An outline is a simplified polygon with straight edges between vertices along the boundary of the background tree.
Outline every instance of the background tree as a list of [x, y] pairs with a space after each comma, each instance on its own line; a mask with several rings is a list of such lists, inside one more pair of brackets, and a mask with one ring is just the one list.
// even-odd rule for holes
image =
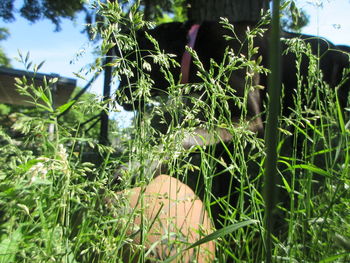
[[[4, 66], [8, 67], [12, 66], [10, 64], [10, 60], [6, 55], [2, 47], [0, 45], [0, 66]], [[5, 40], [7, 39], [9, 35], [9, 31], [6, 28], [0, 27], [0, 41]]]
[[[79, 11], [85, 13], [87, 22], [90, 22], [94, 20], [94, 12], [88, 9], [88, 1], [74, 0], [27, 0], [21, 1], [19, 8], [15, 8], [15, 2], [17, 3], [20, 1], [12, 0], [0, 0], [0, 18], [5, 22], [14, 22], [16, 13], [18, 13], [27, 20], [33, 23], [43, 19], [49, 19], [55, 26], [55, 30], [60, 30], [61, 18], [73, 19]], [[178, 12], [180, 6], [184, 4], [185, 0], [142, 0], [140, 7], [143, 10], [146, 20], [157, 20], [164, 16], [164, 14], [173, 14]], [[118, 0], [126, 11], [133, 1]]]
[[288, 7], [282, 10], [281, 11], [282, 17], [281, 21], [281, 25], [283, 29], [297, 32], [300, 32], [302, 28], [308, 24], [309, 22], [309, 17], [305, 12], [303, 9], [297, 7], [294, 1], [291, 1]]
[[56, 27], [56, 31], [60, 29], [61, 18], [66, 18], [73, 19], [77, 12], [85, 10], [84, 1], [78, 0], [28, 0], [22, 1], [22, 3], [18, 10], [14, 7], [15, 0], [0, 0], [0, 17], [6, 22], [11, 22], [15, 20], [15, 13], [19, 12], [21, 16], [33, 23], [45, 18], [50, 20]]
[[[219, 20], [220, 17], [227, 17], [231, 22], [246, 21], [259, 21], [261, 8], [266, 11], [269, 7], [270, 0], [140, 0], [140, 9], [143, 13], [146, 21], [155, 21], [159, 23], [166, 22], [170, 20], [177, 21], [191, 20], [195, 22], [199, 22], [205, 20]], [[16, 0], [0, 0], [0, 19], [6, 22], [11, 22], [15, 20], [16, 12], [29, 21], [33, 23], [43, 19], [49, 19], [55, 26], [55, 30], [60, 30], [61, 18], [73, 19], [80, 12], [85, 12], [87, 23], [91, 23], [99, 19], [95, 17], [94, 10], [89, 9], [86, 2], [79, 0], [29, 0], [21, 1], [19, 8], [15, 9], [15, 5]], [[304, 12], [296, 7], [295, 2], [291, 1], [290, 8], [284, 11], [283, 27], [297, 31], [308, 22], [308, 18]], [[123, 6], [126, 16], [133, 1], [118, 0], [119, 4]]]

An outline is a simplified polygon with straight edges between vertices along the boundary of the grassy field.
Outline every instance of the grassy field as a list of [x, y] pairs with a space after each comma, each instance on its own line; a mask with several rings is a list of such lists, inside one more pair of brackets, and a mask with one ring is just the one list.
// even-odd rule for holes
[[[150, 108], [135, 107], [145, 114], [135, 115], [134, 126], [126, 129], [117, 129], [110, 138], [118, 143], [111, 146], [99, 145], [93, 137], [84, 133], [83, 120], [78, 119], [75, 123], [66, 123], [57, 118], [67, 105], [54, 110], [48, 86], [33, 87], [29, 80], [21, 79], [17, 81], [20, 90], [36, 104], [36, 110], [29, 115], [21, 113], [14, 115], [15, 121], [11, 129], [2, 125], [0, 132], [0, 262], [122, 262], [126, 251], [139, 255], [139, 262], [144, 262], [149, 255], [152, 248], [143, 244], [147, 238], [147, 231], [154, 222], [143, 220], [141, 230], [143, 237], [139, 243], [134, 242], [129, 230], [138, 226], [132, 224], [134, 216], [142, 214], [142, 209], [132, 209], [122, 191], [136, 186], [145, 187], [153, 179], [155, 171], [149, 168], [155, 163], [166, 165], [168, 174], [193, 186], [199, 185], [198, 192], [211, 218], [216, 218], [215, 210], [209, 210], [213, 206], [226, 212], [220, 219], [220, 230], [211, 235], [203, 236], [203, 243], [214, 239], [216, 246], [215, 262], [263, 262], [265, 258], [264, 200], [262, 191], [265, 153], [265, 143], [252, 132], [248, 131], [245, 119], [247, 98], [235, 98], [242, 108], [242, 117], [238, 126], [229, 119], [230, 114], [225, 102], [229, 87], [219, 82], [217, 73], [224, 75], [232, 70], [253, 67], [259, 71], [265, 71], [248, 58], [234, 58], [228, 51], [226, 64], [212, 66], [216, 69], [202, 76], [203, 82], [191, 87], [211, 95], [205, 101], [191, 97], [175, 82], [166, 67], [173, 60], [163, 54], [155, 54], [169, 82], [169, 100], [159, 102]], [[318, 68], [318, 58], [309, 57], [313, 63], [307, 79], [308, 89], [318, 91], [315, 99], [311, 93], [301, 93], [301, 87], [296, 87], [296, 99], [305, 103], [297, 105], [292, 114], [281, 118], [278, 151], [279, 192], [272, 252], [275, 262], [350, 262], [350, 178], [348, 114], [342, 115], [334, 92], [321, 80]], [[212, 132], [214, 138], [219, 138], [216, 132], [220, 128], [226, 128], [233, 136], [230, 142], [221, 142], [216, 145], [184, 149], [179, 141], [193, 133], [198, 124]], [[134, 27], [129, 35], [113, 35], [112, 30], [115, 20], [101, 30], [103, 39], [102, 53], [111, 47], [110, 39], [112, 35], [119, 41], [119, 48], [126, 54], [132, 50]], [[91, 99], [75, 104], [74, 109], [82, 116], [102, 110], [104, 105]], [[139, 94], [147, 101], [154, 100], [148, 95], [151, 84], [147, 74], [147, 64], [143, 64], [143, 70], [140, 69]], [[173, 118], [166, 134], [161, 134], [150, 125], [155, 115], [162, 121], [165, 111]], [[230, 196], [218, 198], [211, 192], [220, 176], [227, 178], [226, 185]], [[120, 58], [115, 61], [115, 78], [120, 74], [129, 74], [131, 65], [127, 59]], [[102, 163], [95, 164], [83, 158], [86, 151], [93, 151], [102, 157]], [[117, 10], [106, 10], [102, 8], [100, 13], [116, 19]], [[179, 255], [192, 244], [178, 240]], [[200, 111], [210, 122], [202, 123], [195, 116]], [[192, 100], [191, 107], [183, 106], [182, 97]], [[135, 13], [131, 25], [139, 25], [139, 18]], [[47, 132], [50, 125], [55, 126], [54, 133]], [[45, 103], [41, 106], [35, 103], [39, 98]], [[251, 82], [247, 75], [247, 91]]]

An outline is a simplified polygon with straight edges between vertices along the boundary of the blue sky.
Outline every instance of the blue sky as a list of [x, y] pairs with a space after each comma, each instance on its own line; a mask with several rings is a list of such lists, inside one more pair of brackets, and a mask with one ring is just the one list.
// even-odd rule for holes
[[[10, 30], [10, 36], [7, 40], [0, 42], [5, 52], [11, 60], [13, 68], [24, 69], [23, 65], [15, 60], [18, 55], [18, 51], [25, 54], [29, 51], [32, 62], [38, 64], [45, 59], [45, 63], [39, 71], [45, 73], [56, 73], [62, 76], [76, 78], [72, 72], [79, 72], [82, 67], [93, 61], [93, 57], [90, 52], [88, 38], [86, 34], [80, 33], [84, 28], [84, 18], [80, 14], [75, 21], [64, 19], [59, 32], [54, 32], [55, 27], [49, 20], [43, 20], [36, 23], [31, 23], [17, 15], [15, 22], [0, 25], [6, 27]], [[86, 81], [78, 79], [78, 85], [83, 86]], [[86, 53], [81, 55], [77, 60], [77, 54], [81, 54], [82, 50], [86, 50]], [[97, 86], [95, 91], [98, 92]]]
[[331, 41], [335, 44], [341, 44], [350, 45], [350, 22], [349, 18], [350, 14], [350, 0], [316, 0], [302, 1], [297, 1], [298, 6], [302, 7], [310, 16], [310, 21], [309, 25], [303, 28], [303, 33], [318, 35], [326, 38]]
[[[7, 23], [1, 22], [0, 26], [7, 27], [10, 31], [10, 36], [8, 40], [0, 42], [6, 53], [11, 59], [13, 68], [24, 69], [23, 65], [19, 63], [13, 58], [18, 56], [18, 49], [23, 53], [30, 52], [30, 57], [33, 62], [38, 64], [45, 59], [46, 62], [39, 72], [48, 73], [56, 73], [62, 76], [76, 78], [72, 72], [79, 72], [80, 69], [89, 63], [93, 62], [93, 57], [90, 52], [91, 50], [87, 36], [81, 33], [84, 27], [84, 19], [80, 14], [74, 22], [67, 20], [63, 20], [61, 32], [54, 32], [55, 26], [47, 20], [43, 20], [36, 23], [32, 24], [20, 17], [17, 17], [15, 22], [11, 23]], [[350, 9], [350, 0], [344, 0], [302, 1], [297, 1], [298, 6], [303, 7], [310, 16], [310, 23], [302, 32], [310, 34], [323, 36], [336, 44], [345, 44], [350, 45], [350, 25], [349, 21]], [[102, 78], [100, 77], [92, 88], [92, 92], [100, 93], [102, 88]], [[75, 56], [83, 50], [87, 52], [81, 56], [76, 61]], [[86, 81], [78, 79], [78, 86], [84, 86]], [[91, 76], [87, 76], [88, 81]]]

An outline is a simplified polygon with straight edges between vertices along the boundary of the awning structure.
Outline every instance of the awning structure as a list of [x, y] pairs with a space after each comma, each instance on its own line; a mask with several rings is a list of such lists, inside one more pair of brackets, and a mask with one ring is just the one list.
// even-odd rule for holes
[[76, 86], [76, 79], [62, 77], [56, 74], [48, 74], [36, 73], [28, 71], [20, 70], [4, 67], [0, 67], [0, 103], [4, 103], [20, 105], [26, 105], [28, 106], [33, 105], [27, 102], [30, 98], [26, 96], [20, 95], [17, 90], [15, 78], [22, 78], [22, 75], [26, 77], [28, 81], [34, 81], [35, 88], [43, 85], [43, 80], [45, 77], [47, 81], [52, 78], [58, 78], [58, 80], [52, 88], [51, 86], [51, 91], [53, 96], [54, 106], [56, 107], [66, 103], [69, 99], [72, 93]]

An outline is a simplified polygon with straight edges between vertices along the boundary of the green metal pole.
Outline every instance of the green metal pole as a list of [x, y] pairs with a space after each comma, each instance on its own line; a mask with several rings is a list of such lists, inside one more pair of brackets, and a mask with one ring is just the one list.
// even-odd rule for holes
[[269, 58], [270, 60], [269, 67], [271, 71], [268, 84], [269, 100], [268, 111], [265, 135], [266, 151], [264, 187], [265, 197], [265, 205], [266, 213], [265, 217], [266, 235], [266, 262], [268, 263], [272, 262], [272, 240], [271, 236], [273, 224], [273, 213], [275, 206], [276, 187], [277, 165], [277, 154], [278, 132], [278, 120], [280, 112], [281, 80], [280, 59], [281, 55], [280, 40], [280, 14], [279, 10], [280, 2], [279, 0], [272, 0], [272, 21], [269, 48]]

